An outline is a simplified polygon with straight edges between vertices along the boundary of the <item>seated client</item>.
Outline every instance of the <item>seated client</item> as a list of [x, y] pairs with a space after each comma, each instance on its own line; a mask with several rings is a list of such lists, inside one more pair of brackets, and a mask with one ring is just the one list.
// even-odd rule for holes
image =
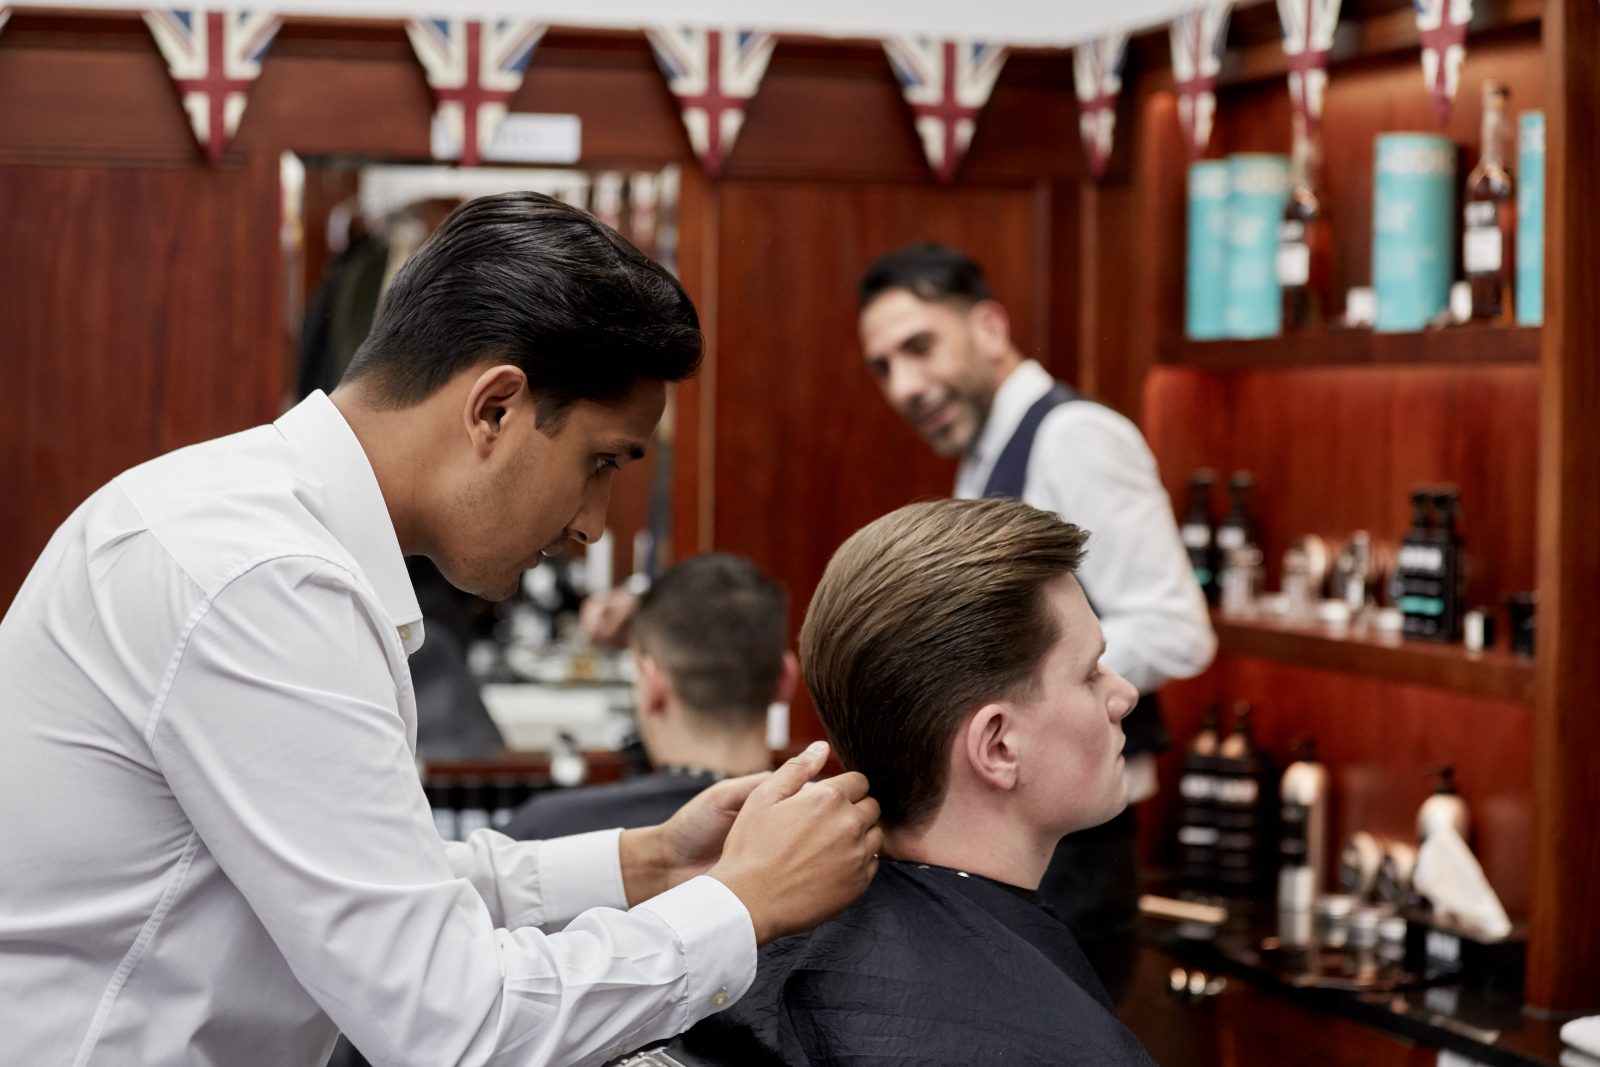
[[1114, 818], [1125, 806], [1121, 721], [1138, 698], [1134, 687], [1099, 664], [1105, 647], [1099, 624], [1075, 578], [1088, 534], [1054, 515], [1012, 500], [941, 500], [902, 508], [862, 529], [841, 547], [826, 569], [803, 626], [800, 657], [815, 706], [843, 763], [867, 775], [883, 811], [884, 859], [874, 884], [857, 904], [812, 932], [772, 942], [762, 950], [755, 985], [738, 1004], [700, 1024], [673, 1047], [687, 1060], [722, 1064], [853, 1065], [1151, 1065], [1153, 1061], [1122, 1023], [1069, 929], [1039, 903], [1035, 891], [1060, 837]]

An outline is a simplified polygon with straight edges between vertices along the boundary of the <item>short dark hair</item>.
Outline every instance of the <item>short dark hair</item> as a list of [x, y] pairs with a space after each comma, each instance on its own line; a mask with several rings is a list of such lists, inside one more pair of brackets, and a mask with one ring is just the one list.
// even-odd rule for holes
[[982, 268], [972, 259], [958, 250], [941, 244], [925, 242], [911, 245], [881, 256], [864, 273], [858, 287], [858, 308], [863, 310], [879, 296], [890, 290], [905, 289], [924, 301], [952, 301], [967, 307], [993, 298]]
[[521, 368], [538, 403], [538, 424], [557, 430], [572, 403], [582, 400], [610, 403], [622, 400], [642, 381], [675, 382], [692, 375], [699, 365], [703, 342], [694, 305], [671, 274], [593, 216], [548, 196], [531, 192], [513, 192], [474, 199], [455, 209], [399, 270], [379, 305], [370, 334], [354, 356], [344, 378], [369, 380], [377, 404], [398, 409], [424, 400], [462, 370], [493, 359]]
[[1027, 699], [1039, 684], [1041, 663], [1060, 636], [1060, 626], [1043, 588], [1052, 579], [1078, 570], [1088, 533], [1050, 513], [1011, 499], [943, 500], [906, 506], [864, 527], [844, 543], [829, 563], [808, 609], [801, 633], [801, 662], [814, 705], [843, 764], [866, 775], [887, 826], [914, 826], [934, 815], [946, 790], [950, 747], [962, 720], [990, 700]]
[[682, 705], [706, 724], [726, 729], [743, 729], [762, 721], [780, 680], [787, 639], [787, 597], [784, 589], [744, 558], [726, 554], [708, 554], [688, 559], [667, 570], [641, 599], [632, 624], [632, 639], [639, 651], [657, 660], [666, 672]]

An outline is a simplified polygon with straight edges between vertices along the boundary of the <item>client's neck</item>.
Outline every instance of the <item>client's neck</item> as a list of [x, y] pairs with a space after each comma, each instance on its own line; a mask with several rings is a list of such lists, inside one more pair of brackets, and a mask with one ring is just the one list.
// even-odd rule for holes
[[770, 769], [772, 756], [766, 744], [763, 726], [758, 724], [747, 729], [734, 731], [686, 730], [653, 739], [648, 747], [651, 760], [656, 766], [680, 766], [692, 769], [710, 771], [720, 775], [735, 776]]
[[946, 801], [938, 813], [929, 821], [912, 828], [900, 827], [886, 829], [883, 851], [890, 858], [953, 868], [1022, 888], [1037, 889], [1057, 841], [999, 809], [980, 810]]

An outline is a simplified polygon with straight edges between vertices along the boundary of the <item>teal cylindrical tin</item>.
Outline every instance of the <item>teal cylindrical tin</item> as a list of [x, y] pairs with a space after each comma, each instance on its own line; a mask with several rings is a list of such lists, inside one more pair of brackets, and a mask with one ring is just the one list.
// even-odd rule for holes
[[1282, 331], [1281, 293], [1276, 274], [1276, 257], [1279, 226], [1287, 198], [1289, 167], [1287, 157], [1261, 154], [1239, 154], [1228, 157], [1229, 189], [1227, 233], [1226, 295], [1224, 324], [1228, 337], [1245, 338], [1273, 336]]
[[1188, 196], [1185, 307], [1185, 335], [1191, 339], [1208, 340], [1227, 336], [1225, 318], [1229, 187], [1229, 166], [1225, 160], [1205, 160], [1191, 164], [1188, 174]]
[[1531, 111], [1520, 114], [1518, 128], [1517, 210], [1515, 308], [1517, 321], [1524, 325], [1541, 325], [1543, 320], [1544, 215], [1545, 121], [1543, 112]]
[[1454, 274], [1455, 227], [1456, 145], [1448, 138], [1434, 134], [1384, 133], [1376, 140], [1372, 262], [1372, 273], [1377, 305], [1375, 328], [1380, 331], [1420, 330], [1447, 307]]

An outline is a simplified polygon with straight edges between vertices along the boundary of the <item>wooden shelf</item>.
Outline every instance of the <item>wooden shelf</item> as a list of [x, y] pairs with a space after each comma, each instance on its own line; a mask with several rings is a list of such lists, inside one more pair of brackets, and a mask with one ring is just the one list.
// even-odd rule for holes
[[1531, 707], [1534, 699], [1534, 661], [1502, 650], [1470, 651], [1457, 644], [1438, 644], [1354, 631], [1338, 634], [1318, 624], [1293, 625], [1277, 620], [1255, 618], [1245, 619], [1213, 613], [1221, 652], [1419, 685]]
[[1177, 340], [1161, 345], [1159, 363], [1219, 371], [1350, 366], [1511, 365], [1538, 365], [1542, 328], [1521, 326], [1465, 326], [1419, 332], [1393, 333], [1347, 330], [1299, 333], [1264, 339], [1203, 341]]

